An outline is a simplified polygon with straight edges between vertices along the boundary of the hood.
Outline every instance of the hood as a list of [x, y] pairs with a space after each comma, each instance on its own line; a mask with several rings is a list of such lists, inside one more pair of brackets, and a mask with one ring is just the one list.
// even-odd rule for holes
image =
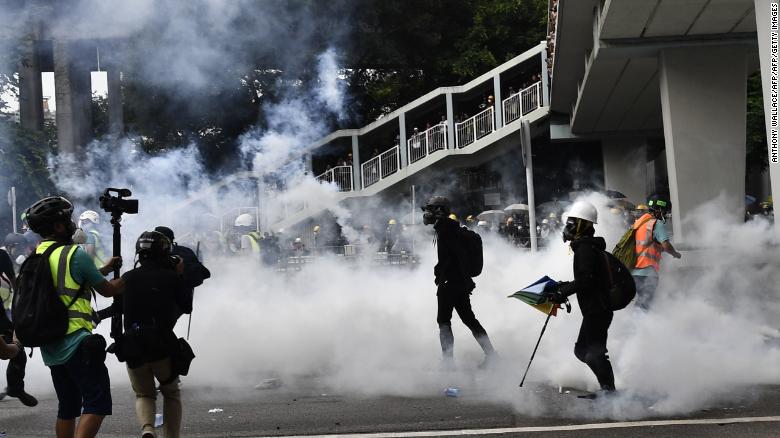
[[576, 251], [578, 246], [585, 244], [593, 246], [603, 251], [606, 249], [606, 243], [603, 237], [586, 236], [571, 242], [572, 249]]

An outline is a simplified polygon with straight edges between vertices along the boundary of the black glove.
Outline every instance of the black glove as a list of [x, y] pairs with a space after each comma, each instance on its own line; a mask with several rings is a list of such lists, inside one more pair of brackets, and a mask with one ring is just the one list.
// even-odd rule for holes
[[562, 304], [566, 302], [567, 301], [567, 297], [559, 290], [555, 290], [547, 294], [547, 300], [550, 302], [557, 304]]

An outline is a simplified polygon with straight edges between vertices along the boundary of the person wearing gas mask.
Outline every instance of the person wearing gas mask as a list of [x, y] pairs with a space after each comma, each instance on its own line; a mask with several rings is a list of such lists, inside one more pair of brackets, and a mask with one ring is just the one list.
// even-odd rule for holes
[[658, 285], [661, 256], [664, 251], [677, 259], [681, 258], [681, 254], [677, 252], [672, 244], [665, 225], [665, 217], [671, 210], [671, 202], [657, 195], [653, 195], [648, 202], [648, 212], [639, 217], [632, 226], [635, 231], [635, 238], [636, 264], [631, 272], [636, 285], [636, 303], [639, 308], [648, 311], [652, 302]]
[[99, 267], [103, 266], [106, 256], [101, 235], [97, 227], [100, 222], [100, 215], [96, 212], [92, 210], [85, 210], [79, 217], [79, 226], [86, 234], [86, 241], [83, 245], [83, 247], [92, 258], [96, 266]]
[[194, 294], [194, 288], [203, 284], [203, 281], [211, 277], [211, 272], [200, 262], [199, 255], [186, 246], [178, 244], [174, 239], [174, 233], [171, 228], [163, 226], [157, 226], [154, 231], [160, 232], [172, 243], [171, 254], [180, 258], [184, 264], [184, 270], [183, 277], [188, 289], [188, 299], [183, 307], [179, 309], [179, 317], [182, 313], [189, 314], [192, 312], [192, 306]]
[[[23, 251], [26, 246], [26, 240], [22, 234], [10, 233], [6, 237], [4, 247], [0, 247], [0, 303], [2, 307], [0, 311], [0, 340], [9, 345], [13, 345], [13, 325], [11, 319], [11, 307], [13, 295], [13, 286], [16, 280], [16, 271], [14, 257], [17, 251]], [[6, 371], [6, 379], [7, 385], [4, 391], [0, 393], [0, 401], [7, 396], [17, 398], [26, 406], [36, 406], [38, 402], [36, 398], [25, 391], [24, 384], [24, 379], [26, 371], [27, 356], [22, 352], [6, 359], [10, 359]], [[22, 257], [22, 262], [25, 256], [19, 254], [18, 257]]]
[[[25, 211], [30, 230], [42, 236], [43, 240], [36, 249], [37, 254], [48, 254], [55, 287], [63, 281], [60, 298], [68, 308], [68, 320], [66, 332], [62, 338], [40, 348], [44, 364], [50, 368], [53, 383], [58, 399], [58, 411], [55, 429], [57, 438], [74, 437], [94, 437], [98, 433], [104, 417], [112, 414], [112, 404], [109, 375], [105, 363], [105, 341], [100, 335], [92, 334], [95, 324], [95, 312], [91, 306], [90, 287], [105, 297], [112, 297], [122, 293], [122, 282], [118, 279], [108, 281], [103, 277], [121, 266], [121, 258], [113, 257], [100, 271], [86, 252], [73, 241], [78, 229], [72, 219], [73, 205], [63, 197], [53, 196], [39, 200]], [[65, 269], [64, 275], [58, 275]], [[75, 420], [79, 416], [78, 426]]]
[[437, 316], [444, 369], [454, 369], [454, 339], [451, 325], [452, 313], [455, 309], [464, 324], [468, 327], [484, 352], [485, 357], [479, 368], [489, 366], [497, 355], [486, 331], [474, 315], [470, 301], [470, 296], [476, 285], [467, 272], [467, 267], [470, 257], [463, 232], [474, 233], [464, 228], [462, 230], [457, 221], [450, 219], [451, 207], [448, 199], [441, 196], [433, 196], [423, 208], [423, 224], [433, 226], [436, 235], [434, 243], [437, 248], [438, 261], [434, 269], [435, 283], [437, 287], [437, 301], [438, 305]]
[[563, 232], [563, 241], [570, 242], [570, 246], [574, 253], [573, 267], [574, 281], [558, 283], [552, 290], [546, 290], [549, 300], [555, 303], [565, 303], [568, 296], [576, 293], [578, 302], [583, 318], [578, 337], [574, 347], [575, 356], [589, 367], [595, 375], [602, 390], [593, 396], [613, 393], [615, 389], [614, 376], [611, 364], [607, 355], [607, 342], [608, 332], [613, 316], [613, 312], [605, 308], [600, 297], [607, 293], [609, 279], [603, 253], [607, 245], [603, 237], [594, 237], [595, 231], [593, 225], [597, 223], [597, 210], [590, 202], [579, 201], [573, 204], [567, 216]]
[[180, 257], [172, 255], [172, 243], [162, 232], [148, 231], [141, 234], [136, 243], [137, 267], [122, 276], [125, 286], [123, 304], [124, 324], [123, 351], [127, 364], [127, 370], [136, 399], [136, 413], [143, 438], [153, 438], [156, 409], [157, 381], [163, 397], [164, 436], [169, 437], [180, 437], [182, 407], [177, 370], [173, 359], [178, 343], [173, 329], [180, 314], [179, 310], [191, 304], [190, 290], [184, 278], [185, 264]]

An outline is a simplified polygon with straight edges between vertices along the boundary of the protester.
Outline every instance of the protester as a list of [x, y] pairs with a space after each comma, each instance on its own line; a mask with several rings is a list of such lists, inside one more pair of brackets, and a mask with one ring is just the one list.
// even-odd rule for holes
[[82, 246], [94, 261], [95, 266], [99, 267], [103, 266], [106, 257], [100, 232], [97, 230], [97, 226], [100, 222], [100, 217], [97, 212], [90, 210], [86, 210], [79, 216], [79, 227], [86, 232], [86, 243]]
[[672, 244], [665, 226], [666, 216], [671, 210], [671, 202], [657, 195], [653, 195], [648, 202], [649, 211], [637, 219], [632, 227], [635, 231], [636, 249], [636, 265], [632, 271], [637, 291], [637, 306], [644, 310], [648, 310], [653, 300], [658, 285], [660, 264], [662, 253], [666, 252], [676, 258], [681, 258], [681, 254], [677, 252]]
[[209, 270], [201, 263], [199, 255], [199, 241], [198, 244], [198, 254], [188, 247], [178, 244], [174, 238], [174, 233], [171, 228], [163, 226], [157, 226], [154, 231], [161, 233], [172, 243], [172, 247], [171, 251], [172, 255], [179, 257], [183, 261], [184, 267], [183, 279], [188, 291], [188, 298], [185, 303], [185, 306], [180, 308], [178, 316], [191, 313], [194, 294], [194, 288], [201, 285], [205, 279], [210, 278], [211, 274]]
[[[13, 344], [13, 325], [11, 319], [11, 306], [14, 286], [16, 278], [14, 264], [9, 254], [8, 245], [4, 248], [0, 248], [0, 305], [0, 339], [9, 344]], [[24, 380], [26, 370], [27, 356], [23, 353], [6, 358], [10, 359], [6, 371], [6, 379], [7, 385], [5, 389], [0, 395], [0, 401], [7, 396], [18, 398], [24, 405], [32, 407], [38, 405], [38, 400], [33, 396], [25, 391]], [[5, 241], [12, 243], [17, 242], [19, 236], [24, 241], [23, 235], [17, 234], [9, 234]]]
[[571, 241], [570, 246], [574, 253], [573, 267], [574, 281], [558, 283], [554, 290], [548, 291], [550, 301], [557, 303], [565, 303], [568, 296], [576, 293], [583, 319], [575, 346], [575, 356], [592, 370], [598, 380], [601, 390], [596, 396], [608, 394], [615, 391], [614, 375], [607, 353], [607, 342], [608, 330], [613, 317], [613, 312], [607, 309], [600, 298], [607, 294], [608, 284], [607, 269], [603, 253], [606, 247], [605, 240], [601, 237], [594, 237], [595, 231], [593, 225], [597, 223], [597, 210], [591, 203], [581, 201], [572, 205], [563, 231], [563, 241]]
[[[54, 247], [49, 256], [49, 262], [56, 287], [59, 272], [65, 268], [62, 301], [69, 306], [67, 330], [62, 339], [40, 347], [43, 363], [50, 368], [52, 379], [58, 400], [58, 410], [55, 431], [58, 438], [75, 437], [94, 437], [98, 433], [104, 417], [112, 414], [112, 403], [108, 371], [104, 363], [105, 355], [105, 341], [100, 335], [92, 334], [94, 311], [91, 306], [91, 295], [85, 291], [92, 288], [105, 297], [112, 297], [121, 293], [123, 283], [119, 279], [108, 281], [103, 277], [121, 265], [121, 259], [117, 257], [111, 258], [105, 266], [98, 270], [89, 256], [81, 247], [72, 244], [72, 237], [77, 228], [72, 219], [73, 205], [65, 198], [54, 196], [39, 200], [26, 210], [27, 220], [32, 231], [43, 236], [43, 240], [37, 248], [36, 253], [45, 254], [49, 248]], [[78, 426], [74, 420], [80, 416]]]
[[157, 231], [143, 232], [136, 243], [136, 253], [139, 266], [123, 275], [125, 290], [123, 302], [124, 324], [123, 351], [132, 388], [136, 396], [136, 413], [143, 438], [154, 438], [157, 386], [155, 380], [159, 383], [159, 390], [163, 396], [163, 436], [176, 438], [180, 436], [182, 413], [182, 407], [177, 370], [173, 359], [178, 346], [178, 341], [173, 329], [180, 314], [180, 309], [191, 308], [192, 301], [191, 288], [186, 279], [186, 262], [181, 258], [172, 256], [173, 245], [164, 233]]
[[444, 367], [450, 369], [454, 367], [454, 340], [451, 323], [453, 309], [457, 312], [461, 320], [471, 331], [486, 356], [479, 367], [483, 368], [489, 365], [495, 357], [495, 352], [486, 331], [476, 318], [471, 307], [470, 296], [476, 285], [465, 269], [471, 256], [464, 240], [464, 232], [471, 232], [461, 228], [459, 224], [448, 217], [451, 212], [449, 199], [441, 196], [433, 196], [423, 208], [423, 222], [427, 225], [433, 225], [436, 235], [435, 245], [437, 246], [438, 262], [434, 268], [438, 307], [437, 314], [437, 321], [439, 328]]

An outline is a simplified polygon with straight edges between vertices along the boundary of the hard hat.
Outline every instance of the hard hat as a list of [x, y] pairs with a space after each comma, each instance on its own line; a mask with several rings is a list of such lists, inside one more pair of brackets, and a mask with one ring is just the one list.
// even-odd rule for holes
[[487, 221], [483, 220], [479, 220], [477, 224], [477, 226], [484, 227], [482, 226], [487, 226]]
[[302, 243], [302, 239], [299, 237], [298, 237], [294, 239], [294, 243]]
[[552, 212], [551, 212], [548, 217], [551, 218], [557, 219], [557, 217], [556, 213]]
[[388, 225], [396, 225], [397, 223], [395, 219], [391, 219], [388, 221]]
[[649, 200], [648, 205], [650, 210], [655, 210], [670, 211], [672, 206], [671, 202], [667, 199], [657, 194], [653, 194]]
[[578, 201], [573, 204], [570, 209], [565, 215], [569, 218], [576, 218], [588, 221], [596, 224], [598, 215], [597, 210], [595, 206], [589, 202], [585, 201]]
[[448, 216], [448, 218], [453, 220], [456, 221], [458, 220], [457, 216], [453, 213]]
[[318, 233], [320, 231], [320, 227], [321, 226], [318, 225], [314, 226], [313, 231], [314, 233]]
[[90, 221], [95, 224], [101, 223], [100, 222], [100, 217], [98, 213], [92, 210], [85, 210], [79, 217], [79, 221]]
[[649, 209], [647, 205], [645, 204], [640, 204], [636, 206], [636, 210], [641, 211], [648, 211]]
[[546, 218], [542, 220], [542, 224], [548, 224], [549, 222], [550, 221]]
[[253, 221], [253, 217], [249, 214], [245, 213], [244, 214], [240, 214], [235, 220], [234, 226], [251, 226]]

